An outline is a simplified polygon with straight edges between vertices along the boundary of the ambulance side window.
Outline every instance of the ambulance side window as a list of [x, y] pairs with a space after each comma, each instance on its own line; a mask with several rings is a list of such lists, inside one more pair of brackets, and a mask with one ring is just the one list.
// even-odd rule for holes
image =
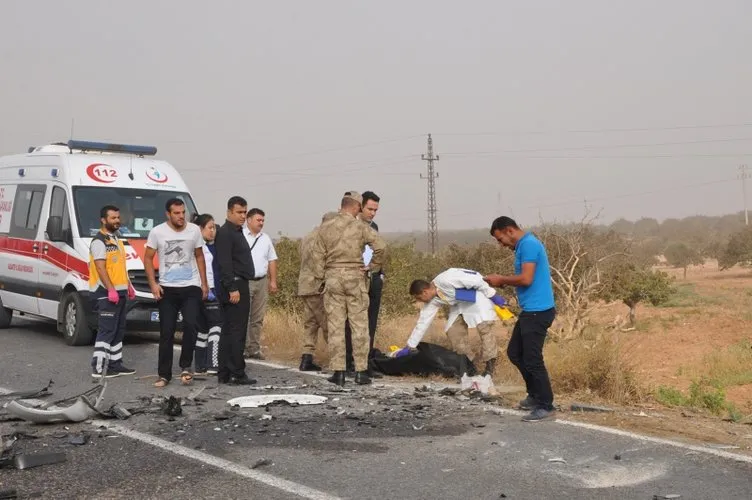
[[17, 189], [13, 207], [13, 217], [9, 235], [11, 237], [26, 239], [36, 239], [38, 232], [39, 223], [46, 190], [46, 186], [38, 186], [20, 185]]
[[58, 186], [54, 186], [52, 192], [50, 208], [50, 217], [57, 216], [62, 218], [62, 231], [66, 242], [70, 244], [72, 243], [72, 236], [69, 212], [66, 193], [64, 189]]

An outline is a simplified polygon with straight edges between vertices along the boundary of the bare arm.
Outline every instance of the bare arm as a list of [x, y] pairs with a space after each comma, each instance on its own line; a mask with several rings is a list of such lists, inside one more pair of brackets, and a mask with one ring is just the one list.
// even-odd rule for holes
[[145, 247], [144, 260], [144, 267], [147, 278], [153, 295], [156, 300], [160, 300], [162, 296], [162, 290], [156, 280], [153, 260], [156, 250], [148, 246]]
[[194, 252], [201, 281], [201, 286], [203, 299], [206, 300], [208, 293], [209, 288], [208, 283], [206, 272], [206, 263], [203, 254], [203, 247], [197, 247]]
[[521, 273], [519, 274], [508, 276], [504, 276], [496, 274], [492, 274], [485, 277], [483, 279], [491, 285], [496, 287], [508, 285], [511, 286], [530, 286], [533, 281], [535, 273], [536, 265], [534, 262], [527, 262], [522, 264]]
[[278, 273], [277, 260], [270, 260], [269, 263], [268, 273], [269, 275], [269, 291], [272, 293], [276, 293], [278, 290], [278, 286], [277, 277]]
[[106, 260], [95, 260], [94, 262], [99, 277], [105, 288], [109, 290], [114, 288], [110, 280], [106, 270]]

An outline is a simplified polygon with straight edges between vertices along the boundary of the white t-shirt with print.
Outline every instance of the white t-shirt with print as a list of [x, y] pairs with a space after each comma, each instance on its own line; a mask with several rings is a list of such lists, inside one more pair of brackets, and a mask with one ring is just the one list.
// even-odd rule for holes
[[202, 248], [205, 244], [199, 226], [188, 222], [182, 231], [175, 231], [166, 222], [158, 225], [151, 230], [148, 236], [146, 246], [157, 251], [159, 270], [159, 282], [161, 286], [174, 287], [201, 286], [201, 280], [195, 256], [195, 248]]

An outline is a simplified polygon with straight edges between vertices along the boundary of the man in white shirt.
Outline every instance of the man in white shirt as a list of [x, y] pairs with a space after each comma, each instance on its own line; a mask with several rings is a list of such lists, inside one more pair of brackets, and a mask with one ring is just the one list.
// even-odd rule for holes
[[[144, 267], [154, 297], [159, 303], [160, 336], [158, 360], [158, 380], [154, 387], [164, 387], [169, 383], [172, 377], [174, 335], [176, 330], [178, 315], [182, 313], [183, 325], [183, 333], [180, 359], [181, 379], [184, 384], [190, 383], [193, 379], [190, 369], [192, 364], [196, 339], [198, 315], [202, 301], [206, 299], [209, 291], [205, 261], [203, 254], [204, 240], [198, 226], [187, 221], [184, 201], [173, 197], [165, 203], [167, 221], [153, 228], [148, 235], [144, 258]], [[157, 283], [153, 259], [156, 253], [158, 257], [159, 267], [159, 281]]]
[[468, 341], [468, 328], [476, 328], [481, 338], [481, 359], [485, 364], [484, 375], [493, 375], [498, 351], [497, 339], [492, 327], [498, 317], [493, 305], [503, 306], [506, 302], [483, 278], [481, 274], [475, 271], [458, 268], [450, 268], [436, 276], [431, 282], [420, 280], [413, 281], [410, 287], [410, 294], [417, 300], [424, 303], [418, 320], [402, 352], [417, 348], [439, 310], [445, 305], [450, 305], [450, 310], [445, 329], [454, 350], [458, 353], [470, 356]]
[[248, 211], [246, 226], [242, 229], [251, 249], [251, 254], [255, 270], [255, 277], [249, 281], [249, 287], [251, 303], [247, 335], [246, 356], [253, 359], [264, 360], [260, 343], [262, 326], [266, 310], [269, 292], [273, 294], [278, 291], [277, 276], [277, 255], [271, 237], [262, 231], [265, 221], [265, 212], [257, 207]]

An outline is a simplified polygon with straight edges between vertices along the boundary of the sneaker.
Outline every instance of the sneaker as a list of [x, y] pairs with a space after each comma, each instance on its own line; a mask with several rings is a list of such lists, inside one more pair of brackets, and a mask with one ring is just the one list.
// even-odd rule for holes
[[110, 373], [117, 373], [120, 375], [132, 375], [136, 373], [136, 370], [128, 368], [121, 364], [116, 365], [108, 367], [108, 377]]
[[[109, 379], [117, 377], [121, 375], [121, 373], [108, 369], [108, 371], [105, 377], [103, 378]], [[101, 379], [103, 374], [95, 371], [93, 371], [91, 375], [93, 379]]]
[[217, 375], [218, 373], [218, 368], [210, 368], [206, 371], [207, 375]]
[[535, 399], [528, 395], [527, 397], [518, 403], [518, 408], [522, 410], [531, 411], [536, 407], [536, 403]]
[[529, 414], [522, 417], [522, 421], [529, 422], [537, 422], [545, 420], [554, 416], [556, 410], [549, 410], [542, 408], [537, 408]]

